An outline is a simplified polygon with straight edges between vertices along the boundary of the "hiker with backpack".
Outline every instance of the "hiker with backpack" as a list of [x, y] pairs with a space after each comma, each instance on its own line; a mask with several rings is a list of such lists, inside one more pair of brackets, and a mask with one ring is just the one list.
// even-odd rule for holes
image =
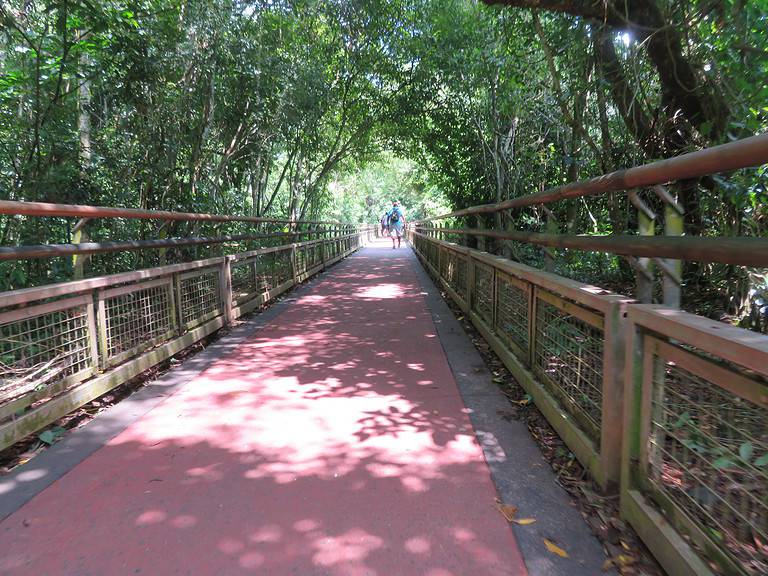
[[[398, 201], [394, 201], [392, 208], [387, 214], [389, 233], [393, 243], [393, 249], [400, 246], [406, 220], [404, 212]], [[397, 247], [395, 244], [397, 241]]]

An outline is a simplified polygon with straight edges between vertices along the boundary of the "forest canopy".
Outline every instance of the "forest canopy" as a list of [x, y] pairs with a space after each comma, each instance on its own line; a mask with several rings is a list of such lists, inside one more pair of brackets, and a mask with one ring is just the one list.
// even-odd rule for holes
[[[5, 199], [292, 217], [297, 219], [338, 218], [371, 223], [395, 196], [420, 215], [511, 198], [567, 182], [763, 132], [768, 124], [768, 9], [766, 0], [516, 0], [477, 2], [470, 0], [135, 0], [7, 0], [0, 5], [0, 198]], [[674, 191], [686, 210], [686, 232], [707, 235], [764, 235], [766, 230], [766, 171], [762, 169], [686, 183]], [[634, 213], [622, 195], [562, 204], [555, 209], [568, 232], [602, 234], [635, 231]], [[0, 229], [3, 245], [72, 241], [70, 225], [41, 226], [24, 219], [4, 218]], [[514, 226], [537, 229], [544, 226], [542, 214], [526, 212]], [[90, 237], [105, 239], [117, 232], [94, 223]], [[155, 231], [143, 225], [130, 233], [151, 237]]]

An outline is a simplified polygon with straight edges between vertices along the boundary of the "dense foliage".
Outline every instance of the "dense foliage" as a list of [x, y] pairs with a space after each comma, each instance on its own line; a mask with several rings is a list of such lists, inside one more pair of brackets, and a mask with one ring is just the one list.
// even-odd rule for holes
[[[764, 131], [768, 122], [768, 8], [763, 0], [613, 0], [601, 1], [509, 0], [484, 4], [467, 0], [101, 0], [7, 0], [0, 5], [0, 194], [1, 198], [312, 218], [375, 219], [394, 196], [404, 200], [411, 214], [422, 215], [510, 197]], [[764, 235], [768, 224], [765, 169], [677, 185], [673, 190], [686, 209], [687, 233], [713, 235]], [[604, 234], [636, 231], [635, 213], [622, 194], [554, 206], [554, 217], [562, 232]], [[687, 268], [687, 281], [715, 294], [723, 311], [743, 314], [750, 292], [760, 288], [760, 275], [715, 266]], [[3, 245], [71, 241], [73, 222], [14, 218], [0, 221]], [[608, 258], [567, 255], [562, 270], [583, 278], [630, 284], [630, 270]], [[158, 236], [157, 224], [89, 222], [87, 232], [96, 239]], [[67, 262], [57, 271], [29, 264], [4, 278], [4, 287], [67, 276]], [[529, 210], [483, 224], [543, 230], [546, 218], [541, 211]], [[504, 246], [514, 257], [537, 260], [542, 253], [525, 247]], [[163, 235], [203, 233], [178, 223]]]

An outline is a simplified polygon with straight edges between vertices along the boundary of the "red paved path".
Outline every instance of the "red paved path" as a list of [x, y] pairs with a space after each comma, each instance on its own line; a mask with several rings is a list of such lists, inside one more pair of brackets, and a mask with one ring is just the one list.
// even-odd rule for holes
[[334, 268], [276, 320], [185, 386], [0, 524], [0, 574], [226, 574], [382, 576], [522, 575], [526, 573], [510, 528], [494, 508], [495, 490], [437, 336], [406, 250], [366, 249]]

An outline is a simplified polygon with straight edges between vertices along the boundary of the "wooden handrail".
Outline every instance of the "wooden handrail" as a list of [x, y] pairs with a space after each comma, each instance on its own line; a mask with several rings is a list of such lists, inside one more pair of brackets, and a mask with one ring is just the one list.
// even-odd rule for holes
[[0, 201], [0, 214], [45, 217], [111, 218], [166, 220], [197, 221], [270, 223], [317, 224], [340, 225], [340, 222], [330, 221], [296, 220], [267, 218], [250, 216], [222, 215], [202, 213], [194, 213], [154, 210], [146, 210], [126, 208], [34, 202], [14, 201]]
[[428, 221], [479, 214], [489, 214], [511, 209], [551, 203], [561, 200], [640, 188], [745, 168], [757, 166], [768, 163], [768, 132], [734, 142], [708, 148], [644, 165], [617, 171], [590, 179], [571, 183], [503, 202], [473, 206], [423, 220]]
[[618, 235], [595, 236], [559, 235], [517, 231], [497, 231], [481, 229], [455, 229], [424, 227], [417, 227], [414, 233], [423, 236], [418, 230], [435, 231], [445, 234], [457, 234], [490, 237], [528, 243], [555, 248], [567, 248], [588, 251], [596, 251], [626, 256], [667, 258], [691, 261], [712, 262], [755, 267], [768, 267], [768, 239], [747, 237], [692, 237], [640, 236]]

